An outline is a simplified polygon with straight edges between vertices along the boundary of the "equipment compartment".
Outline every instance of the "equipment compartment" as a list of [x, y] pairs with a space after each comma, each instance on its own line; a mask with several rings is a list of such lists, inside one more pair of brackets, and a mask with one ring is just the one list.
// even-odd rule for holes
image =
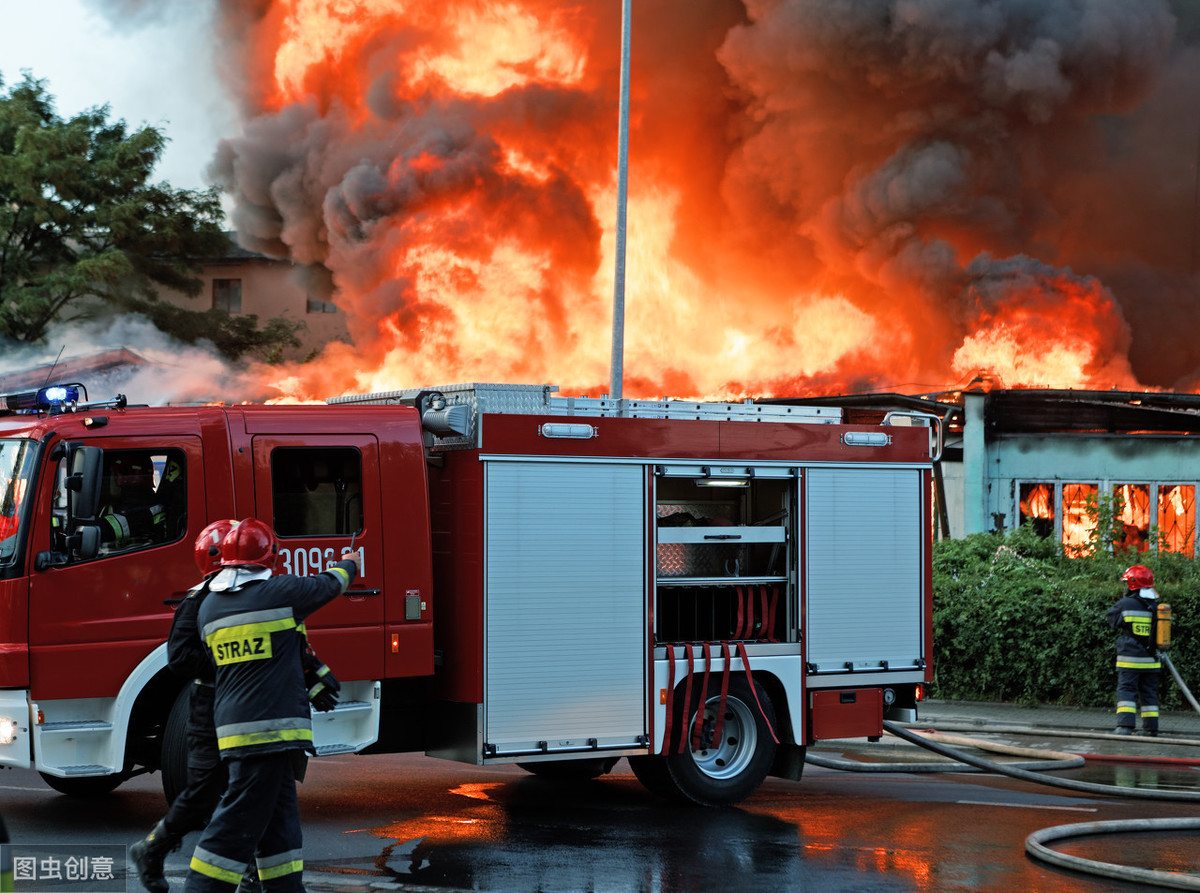
[[790, 579], [794, 477], [780, 475], [746, 480], [736, 487], [716, 487], [703, 475], [656, 478], [656, 641], [665, 642], [738, 640], [749, 641], [789, 641]]

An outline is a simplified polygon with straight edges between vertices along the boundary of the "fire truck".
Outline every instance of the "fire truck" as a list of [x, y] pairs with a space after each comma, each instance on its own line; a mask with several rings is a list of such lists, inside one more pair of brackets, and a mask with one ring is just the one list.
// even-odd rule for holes
[[0, 766], [35, 768], [54, 790], [83, 797], [106, 793], [134, 774], [160, 770], [168, 799], [185, 784], [186, 682], [168, 671], [164, 643], [174, 607], [198, 581], [192, 551], [198, 532], [213, 519], [256, 517], [273, 526], [281, 545], [281, 573], [316, 574], [353, 550], [362, 557], [363, 573], [346, 593], [308, 619], [310, 642], [343, 683], [337, 709], [312, 715], [317, 754], [418, 752], [482, 766], [513, 763], [550, 779], [595, 778], [624, 758], [649, 790], [685, 802], [718, 806], [742, 801], [770, 775], [800, 779], [806, 747], [819, 740], [881, 736], [883, 719], [914, 720], [922, 686], [931, 679], [931, 474], [943, 434], [937, 417], [905, 412], [848, 424], [841, 409], [776, 402], [702, 403], [560, 396], [554, 386], [467, 384], [334, 398], [321, 405], [134, 406], [123, 397], [95, 401], [75, 382], [3, 397], [0, 424]]

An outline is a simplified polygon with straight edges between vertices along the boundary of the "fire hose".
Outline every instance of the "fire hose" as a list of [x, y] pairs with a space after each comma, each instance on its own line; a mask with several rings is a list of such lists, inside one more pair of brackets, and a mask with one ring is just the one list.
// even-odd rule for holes
[[[1027, 853], [1038, 859], [1075, 870], [1116, 879], [1153, 884], [1176, 889], [1200, 890], [1200, 877], [1126, 866], [1085, 859], [1051, 850], [1045, 844], [1051, 841], [1096, 834], [1153, 831], [1200, 830], [1200, 818], [1170, 818], [1127, 821], [1086, 823], [1045, 828], [1028, 836], [1025, 843]], [[999, 763], [976, 756], [911, 731], [889, 721], [883, 722], [886, 731], [904, 740], [984, 771], [995, 772], [1023, 780], [1087, 793], [1143, 799], [1183, 802], [1200, 802], [1200, 792], [1129, 788], [1041, 776], [1032, 771], [1012, 764]]]
[[1168, 668], [1183, 694], [1196, 712], [1200, 714], [1200, 705], [1194, 697], [1180, 676], [1169, 656], [1166, 652], [1161, 651], [1157, 653], [1160, 659]]
[[[1068, 768], [1082, 764], [1083, 758], [1077, 755], [1014, 747], [938, 733], [933, 737], [910, 730], [889, 721], [883, 721], [884, 729], [896, 737], [952, 759], [954, 763], [890, 763], [868, 764], [855, 761], [833, 760], [810, 754], [806, 762], [827, 768], [857, 771], [898, 772], [931, 772], [962, 771], [961, 763], [980, 771], [999, 773], [1022, 780], [1088, 793], [1142, 799], [1200, 803], [1200, 792], [1127, 788], [1037, 775], [1035, 769]], [[1200, 830], [1200, 818], [1167, 818], [1124, 821], [1085, 823], [1050, 827], [1033, 833], [1025, 841], [1026, 852], [1033, 857], [1058, 866], [1094, 875], [1176, 889], [1200, 890], [1200, 876], [1173, 873], [1097, 861], [1058, 852], [1045, 845], [1053, 841], [1105, 833]], [[1044, 763], [995, 762], [955, 748], [950, 743], [964, 744], [980, 749], [1016, 755], [1037, 754], [1054, 758]]]

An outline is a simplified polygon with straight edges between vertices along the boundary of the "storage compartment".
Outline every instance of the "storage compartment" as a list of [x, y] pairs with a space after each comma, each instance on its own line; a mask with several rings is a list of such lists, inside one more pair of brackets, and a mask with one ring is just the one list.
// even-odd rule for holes
[[783, 594], [786, 590], [783, 584], [747, 585], [706, 585], [661, 587], [658, 594], [657, 641], [672, 642], [737, 640], [752, 641], [786, 641], [786, 606]]
[[747, 479], [741, 487], [715, 488], [704, 476], [659, 477], [656, 482], [656, 568], [657, 588], [655, 633], [658, 642], [747, 641], [789, 641], [790, 573], [794, 480], [786, 470], [773, 469], [777, 476]]
[[809, 692], [810, 708], [809, 726], [813, 740], [882, 736], [883, 730], [882, 693], [880, 689], [841, 689]]

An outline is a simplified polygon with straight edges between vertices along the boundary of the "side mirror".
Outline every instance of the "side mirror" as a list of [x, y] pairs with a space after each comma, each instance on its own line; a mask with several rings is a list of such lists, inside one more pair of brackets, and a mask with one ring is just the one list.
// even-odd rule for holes
[[68, 513], [72, 522], [87, 524], [95, 521], [99, 508], [102, 476], [101, 469], [103, 451], [98, 447], [90, 447], [73, 445], [69, 452], [68, 476], [66, 482], [68, 502]]

